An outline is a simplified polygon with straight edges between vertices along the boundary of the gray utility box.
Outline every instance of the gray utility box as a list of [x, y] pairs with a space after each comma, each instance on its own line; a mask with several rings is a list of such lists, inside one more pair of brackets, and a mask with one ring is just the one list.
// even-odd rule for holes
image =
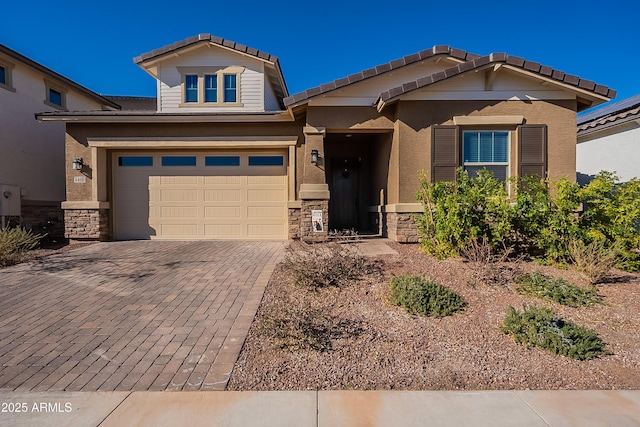
[[0, 216], [21, 216], [21, 198], [20, 187], [11, 185], [0, 184]]

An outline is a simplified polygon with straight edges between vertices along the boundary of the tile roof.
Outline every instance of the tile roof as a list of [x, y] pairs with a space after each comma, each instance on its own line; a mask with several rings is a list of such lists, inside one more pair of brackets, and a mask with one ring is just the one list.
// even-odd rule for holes
[[633, 108], [640, 105], [640, 94], [634, 96], [614, 103], [610, 103], [597, 109], [588, 112], [579, 116], [578, 119], [578, 125], [588, 122], [592, 120], [611, 115], [614, 115]]
[[[602, 109], [610, 112], [604, 116], [598, 115], [597, 117], [587, 121], [578, 121], [577, 132], [578, 136], [584, 135], [589, 133], [635, 120], [640, 123], [640, 99], [637, 99], [636, 102], [628, 103], [624, 102], [631, 99], [640, 97], [638, 94], [637, 96], [608, 106]], [[615, 109], [615, 110], [608, 108], [613, 107], [617, 104], [625, 105], [625, 107]], [[593, 112], [588, 115], [590, 116], [597, 112]]]
[[468, 61], [480, 57], [478, 55], [444, 45], [436, 45], [429, 49], [397, 59], [357, 73], [348, 76], [307, 90], [293, 95], [284, 99], [284, 105], [288, 107], [302, 102], [308, 99], [372, 77], [386, 73], [411, 64], [439, 55], [445, 55], [459, 60]]
[[147, 61], [197, 43], [205, 41], [213, 43], [233, 50], [253, 56], [270, 62], [277, 63], [279, 58], [266, 52], [226, 39], [206, 33], [202, 33], [171, 44], [140, 55], [134, 58], [134, 62], [137, 64]]
[[380, 94], [380, 96], [376, 104], [383, 103], [390, 100], [392, 101], [400, 96], [413, 91], [456, 76], [483, 68], [487, 68], [491, 65], [496, 64], [504, 64], [540, 75], [540, 76], [603, 96], [610, 98], [616, 97], [616, 91], [604, 86], [597, 84], [591, 80], [581, 79], [580, 77], [562, 72], [536, 62], [526, 60], [523, 58], [509, 55], [505, 53], [491, 53], [490, 55], [479, 57], [444, 70], [388, 90]]

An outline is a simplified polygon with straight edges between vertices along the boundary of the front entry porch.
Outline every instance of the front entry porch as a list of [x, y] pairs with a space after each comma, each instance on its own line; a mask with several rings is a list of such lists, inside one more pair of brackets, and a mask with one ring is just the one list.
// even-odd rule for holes
[[373, 207], [384, 204], [384, 194], [386, 194], [389, 176], [389, 156], [391, 145], [391, 133], [328, 133], [325, 138], [326, 178], [330, 193], [329, 207], [330, 229], [339, 231], [348, 230], [354, 230], [361, 234], [381, 234], [380, 217], [376, 213], [372, 214]]

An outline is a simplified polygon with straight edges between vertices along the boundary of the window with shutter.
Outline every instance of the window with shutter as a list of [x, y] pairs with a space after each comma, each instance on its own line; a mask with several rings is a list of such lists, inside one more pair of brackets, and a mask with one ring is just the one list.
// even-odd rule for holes
[[518, 172], [519, 176], [536, 175], [543, 179], [547, 176], [547, 125], [522, 125], [518, 127]]
[[460, 164], [459, 145], [459, 126], [433, 126], [432, 131], [432, 137], [431, 158], [432, 162], [431, 177], [432, 182], [447, 181], [456, 181], [456, 170]]
[[509, 131], [463, 131], [463, 164], [464, 170], [468, 172], [470, 177], [476, 177], [480, 170], [485, 169], [492, 173], [496, 179], [506, 181], [509, 174]]

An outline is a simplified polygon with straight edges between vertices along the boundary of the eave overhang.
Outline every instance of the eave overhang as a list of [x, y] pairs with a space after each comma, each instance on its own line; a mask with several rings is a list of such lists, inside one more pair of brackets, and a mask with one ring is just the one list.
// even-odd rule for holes
[[289, 111], [283, 111], [263, 113], [245, 114], [180, 113], [137, 112], [129, 111], [116, 112], [104, 111], [80, 111], [78, 112], [48, 112], [36, 114], [36, 120], [44, 122], [89, 123], [226, 123], [277, 122], [293, 122], [294, 118]]
[[606, 102], [616, 96], [616, 91], [595, 83], [534, 62], [528, 61], [518, 57], [510, 56], [505, 53], [493, 53], [489, 55], [471, 60], [432, 74], [414, 81], [407, 82], [402, 85], [381, 93], [374, 105], [380, 113], [388, 105], [397, 101], [409, 93], [447, 81], [453, 78], [483, 71], [487, 73], [485, 84], [489, 90], [498, 71], [504, 69], [510, 70], [530, 78], [534, 78], [545, 84], [553, 85], [574, 93], [579, 102], [578, 111]]
[[410, 55], [392, 61], [348, 76], [304, 91], [293, 95], [284, 99], [284, 106], [296, 112], [308, 104], [311, 99], [328, 94], [328, 93], [386, 73], [392, 72], [404, 67], [430, 59], [440, 60], [444, 58], [455, 63], [464, 63], [479, 57], [478, 55], [444, 45], [437, 45], [429, 49]]

